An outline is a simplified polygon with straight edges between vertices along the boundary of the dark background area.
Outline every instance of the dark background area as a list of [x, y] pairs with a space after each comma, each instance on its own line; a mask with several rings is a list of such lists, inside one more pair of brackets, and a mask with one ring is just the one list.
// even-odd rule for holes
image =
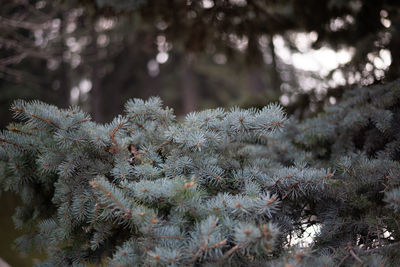
[[[355, 86], [387, 82], [400, 77], [400, 2], [395, 0], [328, 0], [284, 0], [280, 1], [244, 0], [204, 0], [200, 1], [164, 0], [86, 0], [62, 1], [0, 0], [0, 128], [4, 129], [12, 120], [9, 108], [14, 99], [36, 99], [62, 107], [78, 104], [98, 122], [108, 122], [123, 110], [124, 103], [131, 98], [147, 98], [156, 94], [180, 116], [196, 110], [237, 105], [242, 107], [263, 106], [270, 102], [280, 102], [288, 113], [301, 119], [319, 113], [325, 106], [336, 104], [344, 91]], [[1, 194], [0, 257], [13, 266], [30, 266], [41, 255], [23, 255], [12, 249], [12, 241], [21, 233], [14, 230], [11, 217], [18, 200], [9, 191]]]

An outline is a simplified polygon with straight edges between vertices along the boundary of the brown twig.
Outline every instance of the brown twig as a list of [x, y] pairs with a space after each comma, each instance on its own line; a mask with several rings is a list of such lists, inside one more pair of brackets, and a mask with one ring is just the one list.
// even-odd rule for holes
[[0, 142], [1, 142], [12, 145], [18, 148], [22, 149], [26, 149], [25, 147], [16, 143], [9, 141], [4, 138], [0, 138]]
[[354, 251], [352, 247], [351, 249], [350, 247], [349, 252], [353, 258], [354, 258], [361, 264], [363, 264], [363, 262]]
[[118, 130], [122, 128], [123, 124], [122, 122], [119, 122], [117, 126], [110, 134], [110, 138], [113, 144], [109, 151], [112, 154], [117, 154], [119, 152], [118, 145], [118, 144], [115, 138], [115, 134], [119, 131]]
[[348, 253], [346, 256], [342, 258], [342, 259], [337, 266], [338, 267], [339, 267], [343, 264], [345, 260], [349, 258], [350, 256]]
[[121, 211], [125, 211], [125, 215], [129, 217], [132, 217], [132, 214], [131, 214], [129, 209], [125, 208], [123, 204], [112, 194], [104, 188], [93, 180], [89, 182], [91, 183], [92, 188], [96, 189], [96, 188], [103, 192], [106, 196], [110, 198], [120, 209]]
[[226, 252], [222, 257], [218, 259], [218, 262], [220, 262], [224, 260], [230, 256], [232, 254], [238, 250], [242, 248], [242, 245], [238, 244], [239, 245], [236, 245]]
[[200, 256], [204, 251], [208, 249], [212, 249], [217, 247], [225, 245], [228, 242], [225, 240], [221, 240], [223, 241], [218, 242], [211, 246], [208, 246], [206, 243], [206, 241], [204, 241], [204, 245], [198, 250], [194, 256], [191, 261], [194, 262], [196, 261], [199, 256], [200, 258]]
[[340, 262], [337, 266], [338, 267], [339, 267], [343, 264], [345, 260], [349, 258], [351, 256], [355, 259], [361, 264], [363, 264], [363, 260], [361, 260], [355, 252], [351, 244], [351, 242], [349, 242], [345, 249], [346, 250], [350, 253], [346, 255]]
[[165, 141], [158, 146], [157, 146], [155, 150], [158, 151], [165, 146], [171, 143], [171, 140], [166, 140], [168, 141]]

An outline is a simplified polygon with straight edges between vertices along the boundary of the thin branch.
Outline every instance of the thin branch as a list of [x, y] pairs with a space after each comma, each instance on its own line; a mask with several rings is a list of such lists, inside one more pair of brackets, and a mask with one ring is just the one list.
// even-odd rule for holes
[[223, 261], [224, 260], [230, 256], [232, 254], [238, 250], [242, 248], [242, 245], [238, 244], [239, 245], [236, 245], [226, 252], [218, 261], [219, 262]]
[[109, 151], [112, 154], [117, 154], [119, 152], [118, 145], [118, 144], [115, 138], [115, 135], [118, 131], [120, 129], [123, 127], [123, 123], [121, 122], [119, 122], [117, 126], [110, 134], [110, 138], [113, 144]]
[[350, 256], [348, 253], [346, 256], [342, 258], [342, 259], [336, 267], [340, 267], [344, 262], [344, 261], [350, 257]]
[[10, 49], [10, 48], [14, 49], [19, 52], [24, 53], [30, 56], [43, 59], [50, 59], [54, 58], [54, 55], [51, 55], [50, 51], [46, 50], [46, 52], [41, 52], [36, 49], [30, 48], [28, 48], [22, 45], [18, 42], [17, 41], [0, 37], [0, 44], [4, 45], [6, 49]]
[[27, 53], [22, 53], [20, 54], [8, 57], [1, 59], [0, 60], [0, 65], [7, 65], [20, 63], [27, 55]]
[[51, 22], [49, 21], [47, 21], [43, 23], [34, 23], [25, 21], [10, 19], [2, 17], [0, 17], [0, 25], [2, 24], [9, 27], [20, 28], [30, 30], [37, 30], [49, 28], [51, 26]]
[[350, 247], [349, 252], [353, 258], [354, 258], [361, 264], [363, 264], [363, 259], [362, 261], [354, 251], [352, 247], [351, 249]]
[[[95, 189], [97, 188], [104, 193], [107, 197], [111, 198], [112, 201], [119, 207], [121, 211], [125, 211], [127, 210], [123, 204], [112, 194], [104, 188], [93, 180], [91, 181], [90, 182], [91, 186]], [[132, 217], [130, 213], [126, 216]]]

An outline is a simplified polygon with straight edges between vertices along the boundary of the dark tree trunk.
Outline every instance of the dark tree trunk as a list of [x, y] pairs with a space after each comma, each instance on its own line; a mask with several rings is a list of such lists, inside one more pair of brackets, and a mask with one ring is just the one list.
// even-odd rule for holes
[[262, 64], [263, 66], [262, 54], [259, 49], [257, 36], [256, 36], [250, 32], [248, 42], [248, 47], [247, 56], [246, 60], [248, 65], [247, 71], [248, 85], [248, 89], [252, 95], [258, 96], [265, 93], [265, 85], [263, 79], [263, 75]]
[[67, 108], [70, 104], [70, 79], [69, 72], [70, 74], [70, 69], [68, 64], [64, 62], [62, 62], [60, 68], [60, 86], [58, 90], [60, 91], [58, 105], [62, 108]]
[[94, 121], [99, 122], [103, 122], [104, 118], [102, 106], [101, 78], [100, 75], [100, 63], [97, 42], [97, 33], [94, 28], [94, 23], [92, 24], [91, 37], [92, 39], [90, 47], [90, 54], [93, 60], [91, 62], [91, 76], [92, 88], [90, 98], [91, 96], [90, 106]]
[[253, 94], [257, 96], [263, 94], [265, 91], [265, 86], [262, 78], [263, 72], [260, 66], [249, 66], [248, 69], [248, 81], [249, 91]]
[[189, 56], [183, 56], [181, 60], [181, 73], [180, 78], [181, 82], [182, 98], [183, 104], [182, 102], [183, 113], [186, 114], [195, 110], [197, 105], [197, 101], [198, 97], [197, 92], [195, 75], [194, 75], [192, 67], [193, 58], [190, 54]]
[[275, 51], [275, 48], [273, 40], [273, 35], [271, 35], [269, 39], [269, 47], [271, 55], [272, 60], [271, 64], [272, 69], [271, 78], [271, 84], [272, 88], [270, 88], [271, 94], [274, 98], [280, 95], [280, 87], [282, 83], [280, 75], [278, 71], [277, 63], [277, 59]]
[[[63, 52], [60, 56], [61, 63], [59, 69], [59, 74], [60, 87], [58, 88], [59, 94], [58, 105], [63, 108], [67, 108], [71, 104], [70, 100], [71, 92], [71, 70], [70, 66], [63, 58]], [[62, 10], [60, 14], [61, 23], [60, 28], [61, 40], [61, 44], [62, 52], [69, 50], [65, 42], [65, 37], [67, 25], [68, 24], [67, 19], [67, 14]]]
[[[64, 61], [62, 54], [60, 55], [61, 61], [61, 63], [59, 69], [59, 75], [60, 79], [59, 80], [60, 84], [59, 91], [60, 92], [59, 97], [58, 105], [63, 108], [67, 108], [70, 104], [70, 95], [71, 87], [70, 78], [71, 80], [70, 73], [70, 67], [68, 63]], [[68, 48], [65, 43], [65, 31], [67, 22], [65, 16], [65, 14], [61, 14], [61, 25], [60, 30], [62, 42], [62, 52], [67, 51]]]
[[387, 78], [388, 80], [392, 80], [400, 78], [400, 14], [394, 14], [395, 18], [391, 18], [392, 20], [392, 26], [393, 28], [392, 33], [392, 37], [388, 46], [388, 48], [390, 51], [391, 55], [391, 59], [392, 61], [388, 71]]

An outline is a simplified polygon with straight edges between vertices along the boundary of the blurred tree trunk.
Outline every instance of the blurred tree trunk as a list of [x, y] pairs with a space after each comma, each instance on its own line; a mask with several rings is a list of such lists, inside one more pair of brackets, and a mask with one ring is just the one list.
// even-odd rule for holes
[[[60, 97], [58, 103], [59, 106], [63, 108], [67, 108], [70, 104], [70, 93], [71, 87], [70, 78], [71, 80], [70, 73], [70, 67], [68, 63], [63, 59], [63, 54], [61, 53], [60, 57], [61, 63], [59, 69], [59, 78], [60, 86], [58, 90], [60, 91]], [[68, 50], [68, 47], [66, 45], [65, 37], [67, 25], [67, 20], [65, 12], [64, 12], [60, 14], [61, 23], [60, 27], [61, 43], [61, 51], [63, 52]]]
[[197, 105], [198, 95], [196, 84], [196, 79], [192, 68], [192, 63], [194, 59], [192, 55], [183, 56], [181, 60], [181, 73], [180, 78], [181, 82], [182, 98], [183, 102], [182, 105], [183, 109], [183, 113], [186, 114], [195, 110]]
[[264, 93], [265, 91], [265, 87], [262, 76], [263, 76], [263, 70], [255, 65], [248, 67], [248, 82], [249, 90], [253, 95], [258, 96]]
[[272, 98], [276, 98], [279, 97], [280, 93], [280, 87], [282, 83], [280, 75], [278, 71], [277, 63], [277, 59], [275, 49], [273, 38], [275, 36], [271, 35], [269, 39], [269, 48], [271, 55], [272, 61], [271, 63], [272, 67], [271, 80], [271, 85], [272, 85], [270, 89]]
[[391, 16], [392, 26], [394, 30], [392, 30], [392, 36], [389, 44], [388, 47], [390, 51], [391, 55], [391, 59], [392, 61], [388, 71], [387, 78], [388, 80], [392, 80], [400, 78], [400, 14], [393, 14], [393, 16]]
[[90, 63], [91, 69], [91, 78], [92, 86], [90, 98], [91, 108], [91, 112], [93, 116], [94, 121], [99, 122], [103, 122], [104, 119], [102, 105], [101, 79], [100, 74], [100, 68], [99, 49], [97, 45], [97, 33], [95, 29], [95, 19], [92, 20], [91, 27], [91, 42], [89, 52], [91, 59]]
[[60, 68], [60, 77], [59, 82], [60, 80], [60, 86], [58, 90], [60, 91], [60, 97], [58, 103], [58, 105], [62, 108], [67, 108], [70, 104], [70, 88], [71, 90], [70, 83], [70, 69], [68, 64], [63, 61], [62, 62], [59, 68]]
[[260, 66], [263, 64], [262, 55], [258, 47], [258, 40], [256, 36], [250, 32], [249, 35], [248, 44], [248, 48], [246, 60], [248, 65], [247, 71], [248, 87], [249, 90], [252, 95], [259, 96], [265, 92], [265, 85], [263, 79], [263, 71]]

